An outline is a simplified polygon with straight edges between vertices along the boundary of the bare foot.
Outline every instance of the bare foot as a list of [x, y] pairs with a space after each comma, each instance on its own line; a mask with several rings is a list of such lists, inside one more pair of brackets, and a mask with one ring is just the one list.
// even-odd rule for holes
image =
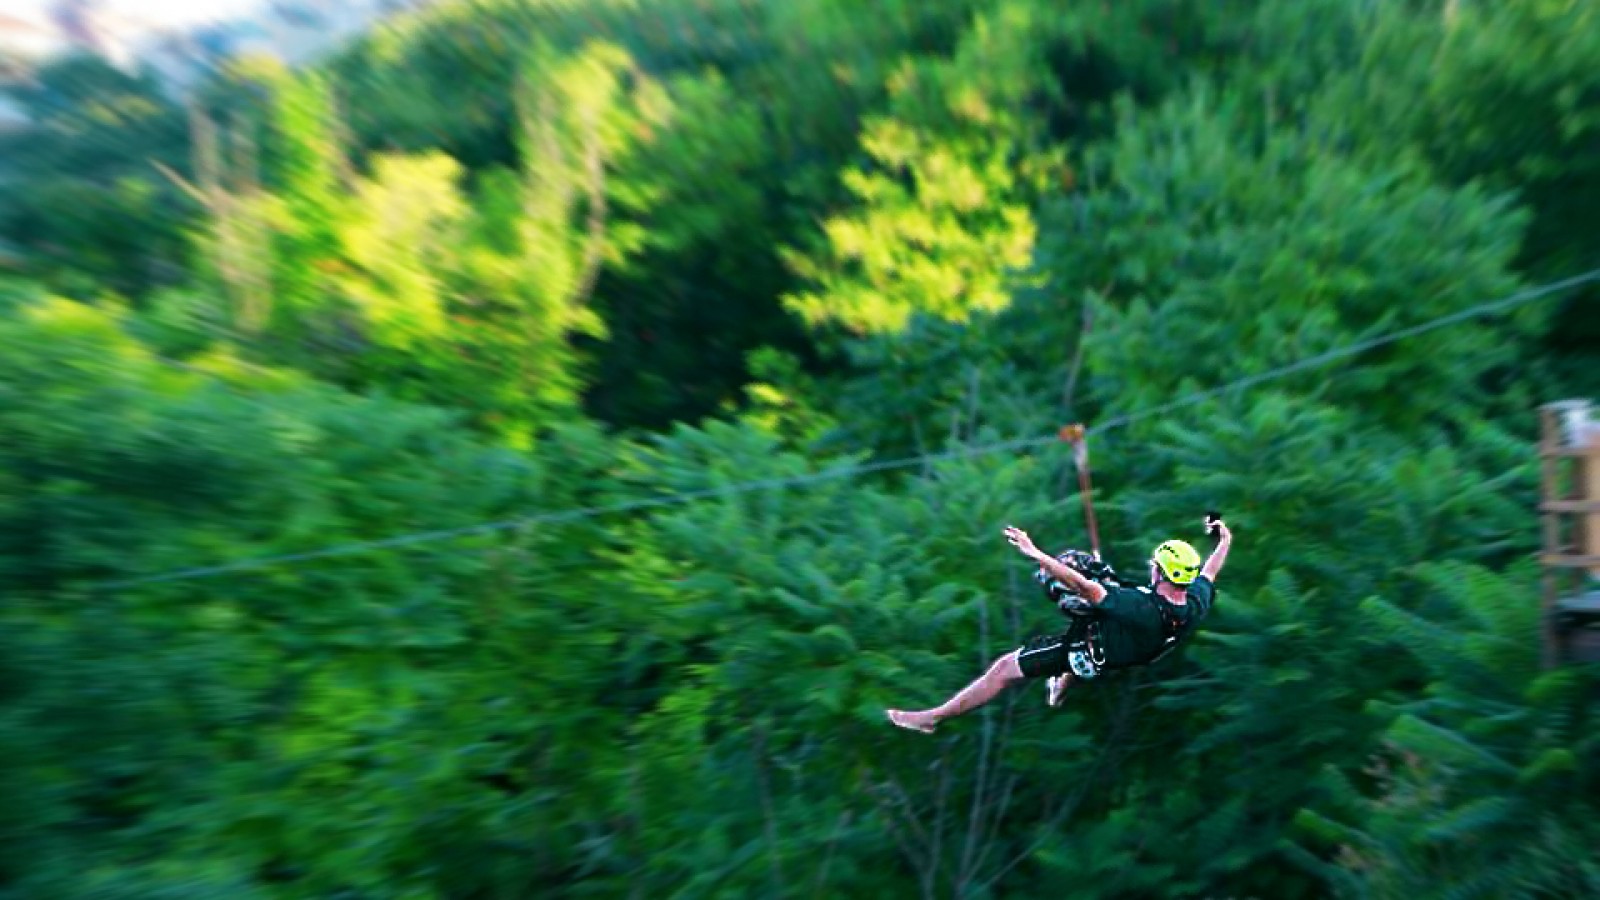
[[888, 710], [887, 715], [891, 722], [900, 727], [930, 734], [934, 732], [937, 723], [929, 722], [927, 714], [912, 713], [898, 710]]

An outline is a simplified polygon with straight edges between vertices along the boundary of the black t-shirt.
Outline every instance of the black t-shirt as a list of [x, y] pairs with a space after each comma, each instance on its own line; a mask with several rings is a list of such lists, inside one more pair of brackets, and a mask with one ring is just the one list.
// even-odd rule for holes
[[1166, 633], [1162, 611], [1163, 606], [1178, 624], [1177, 636], [1181, 639], [1189, 634], [1207, 614], [1212, 606], [1215, 590], [1210, 580], [1202, 575], [1187, 587], [1185, 604], [1170, 604], [1150, 587], [1110, 588], [1097, 609], [1101, 648], [1105, 656], [1106, 666], [1114, 668], [1146, 663], [1158, 656], [1166, 647]]

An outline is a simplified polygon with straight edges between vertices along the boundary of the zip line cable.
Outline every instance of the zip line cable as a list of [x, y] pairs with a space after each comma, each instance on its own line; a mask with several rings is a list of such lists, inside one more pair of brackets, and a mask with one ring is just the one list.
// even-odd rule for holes
[[1098, 426], [1087, 429], [1089, 433], [1108, 430], [1145, 418], [1188, 406], [1228, 392], [1322, 365], [1329, 362], [1487, 314], [1504, 311], [1573, 287], [1600, 279], [1600, 267], [1573, 277], [1526, 290], [1502, 299], [1481, 304], [1416, 325], [1331, 350], [1251, 376], [1244, 377], [1215, 388], [1189, 394], [1164, 404], [1131, 414], [1112, 418]]
[[[580, 507], [455, 528], [414, 532], [384, 539], [349, 543], [310, 551], [249, 559], [88, 585], [92, 589], [107, 590], [172, 581], [197, 579], [279, 565], [310, 561], [545, 524], [571, 521], [608, 514], [683, 504], [699, 500], [809, 484], [947, 460], [1029, 448], [1062, 440], [1053, 434], [850, 466], [798, 476], [762, 479], [606, 505]], [[1086, 436], [1099, 434], [1232, 392], [1487, 314], [1508, 310], [1571, 288], [1600, 279], [1600, 267], [1587, 272], [1436, 318], [1427, 322], [1357, 342], [1191, 394], [1151, 408], [1117, 416], [1086, 430]]]
[[542, 524], [570, 521], [599, 515], [686, 503], [697, 500], [807, 484], [941, 460], [980, 455], [1007, 449], [1018, 449], [1057, 441], [1058, 437], [1051, 435], [861, 465], [798, 476], [765, 479], [607, 505], [576, 508], [456, 528], [412, 533], [385, 539], [352, 543], [318, 550], [260, 558], [90, 585], [95, 588], [110, 589], [160, 582], [205, 577], [280, 564], [333, 557]]

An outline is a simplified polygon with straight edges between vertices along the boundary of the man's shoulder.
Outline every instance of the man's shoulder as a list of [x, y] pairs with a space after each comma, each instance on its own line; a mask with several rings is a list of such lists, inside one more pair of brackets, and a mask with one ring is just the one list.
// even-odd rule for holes
[[1208, 611], [1214, 599], [1216, 588], [1214, 582], [1202, 574], [1194, 580], [1188, 587], [1185, 593], [1188, 600], [1196, 606], [1201, 615]]

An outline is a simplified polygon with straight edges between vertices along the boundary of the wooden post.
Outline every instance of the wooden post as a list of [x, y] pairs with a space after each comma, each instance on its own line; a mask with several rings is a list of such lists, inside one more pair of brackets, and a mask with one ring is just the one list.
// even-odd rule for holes
[[[1573, 439], [1586, 453], [1576, 460], [1575, 484], [1578, 499], [1585, 503], [1592, 504], [1600, 500], [1600, 424], [1591, 418], [1585, 418]], [[1600, 511], [1591, 507], [1586, 514], [1578, 518], [1578, 544], [1583, 555], [1600, 561]], [[1600, 580], [1600, 564], [1593, 564], [1587, 570], [1590, 578]]]
[[1549, 566], [1547, 560], [1561, 553], [1559, 518], [1551, 507], [1558, 490], [1558, 465], [1555, 452], [1559, 444], [1559, 423], [1555, 409], [1547, 405], [1540, 410], [1541, 436], [1539, 450], [1541, 469], [1541, 558], [1542, 562], [1541, 583], [1540, 626], [1542, 649], [1541, 657], [1544, 668], [1548, 670], [1557, 664], [1557, 636], [1555, 630], [1554, 611], [1560, 588], [1559, 579], [1555, 569]]

